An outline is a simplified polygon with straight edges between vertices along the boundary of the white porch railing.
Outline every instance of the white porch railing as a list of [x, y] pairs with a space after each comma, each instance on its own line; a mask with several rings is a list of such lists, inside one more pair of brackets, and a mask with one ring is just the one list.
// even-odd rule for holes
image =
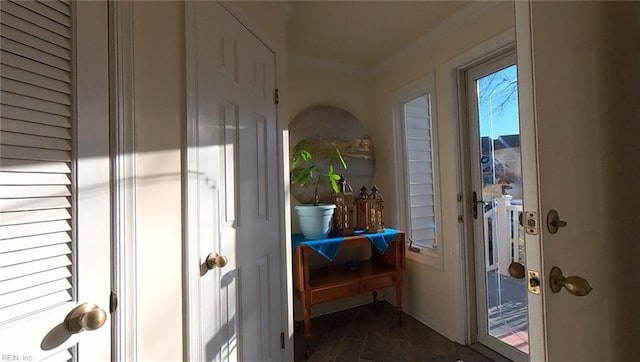
[[520, 220], [523, 208], [521, 204], [512, 204], [512, 196], [508, 195], [502, 195], [501, 197], [493, 198], [488, 205], [492, 208], [484, 212], [484, 224], [485, 258], [487, 271], [498, 269], [501, 274], [508, 275], [508, 266], [513, 261], [525, 264], [524, 237], [524, 229], [520, 224]]

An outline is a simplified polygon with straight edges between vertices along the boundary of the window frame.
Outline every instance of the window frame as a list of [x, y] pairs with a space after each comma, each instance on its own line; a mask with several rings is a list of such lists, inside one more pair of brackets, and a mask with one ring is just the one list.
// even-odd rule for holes
[[437, 115], [437, 100], [434, 71], [426, 75], [404, 85], [390, 93], [390, 107], [393, 130], [392, 160], [402, 160], [402, 162], [394, 162], [393, 170], [397, 180], [395, 184], [395, 198], [398, 202], [398, 207], [394, 209], [396, 223], [405, 230], [407, 237], [411, 238], [411, 230], [409, 220], [410, 211], [409, 180], [406, 152], [406, 138], [404, 116], [404, 105], [420, 96], [429, 95], [430, 105], [431, 141], [431, 158], [433, 173], [434, 215], [436, 225], [435, 238], [436, 249], [421, 248], [419, 253], [409, 249], [409, 243], [407, 243], [407, 258], [433, 267], [440, 270], [444, 270], [443, 259], [444, 242], [442, 236], [442, 222], [441, 217], [439, 157]]

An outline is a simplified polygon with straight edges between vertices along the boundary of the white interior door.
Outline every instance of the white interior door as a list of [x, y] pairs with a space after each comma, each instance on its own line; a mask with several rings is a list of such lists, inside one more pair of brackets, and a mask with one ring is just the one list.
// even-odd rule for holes
[[[634, 2], [516, 2], [516, 25], [521, 87], [521, 123], [534, 142], [528, 144], [536, 157], [523, 159], [523, 169], [538, 173], [539, 190], [540, 230], [543, 243], [543, 290], [545, 305], [547, 359], [553, 361], [622, 361], [637, 358], [637, 343], [640, 333], [637, 310], [637, 276], [627, 267], [637, 264], [638, 248], [637, 226], [640, 218], [632, 205], [638, 205], [637, 192], [631, 191], [626, 185], [637, 185], [640, 178], [637, 136], [640, 132], [637, 116], [640, 107], [637, 101], [639, 36], [637, 16], [640, 5]], [[565, 276], [578, 275], [588, 281], [593, 289], [587, 296], [574, 296], [562, 287], [557, 294], [551, 291], [550, 270], [555, 266], [560, 267]], [[547, 216], [551, 210], [557, 210], [565, 226], [553, 233], [547, 226]], [[580, 289], [578, 278], [566, 281]]]
[[[110, 360], [111, 332], [109, 314], [110, 279], [110, 203], [108, 69], [107, 46], [107, 2], [27, 1], [2, 1], [1, 88], [0, 222], [0, 360], [34, 361], [49, 358], [53, 360]], [[96, 309], [88, 308], [84, 317], [65, 321], [72, 309], [83, 303], [96, 303]], [[77, 331], [82, 327], [96, 330]]]
[[[197, 245], [199, 265], [188, 273], [198, 272], [197, 289], [189, 297], [197, 299], [190, 311], [190, 332], [200, 340], [188, 348], [191, 360], [224, 361], [281, 361], [280, 342], [281, 323], [280, 314], [280, 249], [277, 180], [275, 81], [275, 55], [216, 1], [187, 3], [188, 99], [190, 103], [188, 167], [189, 171], [189, 242], [192, 248]], [[206, 260], [218, 253], [223, 264], [209, 270]]]

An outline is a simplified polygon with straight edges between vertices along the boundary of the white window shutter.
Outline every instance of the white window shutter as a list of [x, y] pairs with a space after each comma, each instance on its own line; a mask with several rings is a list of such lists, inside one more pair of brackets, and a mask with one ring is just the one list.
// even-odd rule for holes
[[430, 98], [428, 94], [413, 99], [405, 103], [403, 111], [404, 118], [406, 165], [407, 172], [409, 211], [408, 220], [410, 231], [410, 237], [413, 247], [437, 249], [436, 236], [436, 224], [433, 165], [433, 148], [432, 143]]
[[22, 317], [72, 299], [73, 205], [72, 120], [73, 108], [71, 6], [68, 1], [1, 1], [0, 6], [1, 41], [0, 46], [0, 238], [0, 324]]

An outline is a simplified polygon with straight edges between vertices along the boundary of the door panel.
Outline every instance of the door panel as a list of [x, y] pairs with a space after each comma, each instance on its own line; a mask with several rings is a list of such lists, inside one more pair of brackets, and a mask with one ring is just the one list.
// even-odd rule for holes
[[[542, 217], [552, 209], [558, 210], [562, 218], [568, 222], [568, 226], [552, 236], [543, 226], [544, 262], [545, 276], [549, 275], [552, 266], [560, 266], [565, 273], [577, 274], [589, 280], [596, 290], [582, 299], [562, 291], [560, 295], [547, 292], [546, 299], [549, 358], [556, 360], [576, 359], [583, 361], [617, 360], [611, 354], [611, 341], [604, 336], [612, 336], [613, 324], [609, 323], [609, 296], [615, 295], [608, 285], [607, 280], [613, 280], [611, 273], [614, 267], [613, 250], [607, 241], [603, 200], [605, 187], [601, 162], [603, 141], [601, 132], [602, 104], [597, 92], [588, 91], [598, 89], [603, 79], [587, 75], [600, 68], [603, 55], [591, 50], [605, 44], [599, 33], [603, 18], [595, 12], [604, 6], [592, 4], [541, 6], [533, 4], [533, 36], [537, 124], [538, 128], [540, 193]], [[570, 15], [575, 20], [568, 24], [560, 20]], [[564, 34], [559, 40], [550, 35], [556, 32]], [[536, 21], [538, 17], [546, 22]]]
[[[5, 356], [16, 356], [17, 360], [66, 359], [109, 360], [111, 351], [111, 330], [108, 316], [111, 268], [111, 254], [108, 67], [107, 40], [107, 8], [105, 2], [73, 3], [3, 2], [2, 30], [2, 91], [10, 96], [2, 99], [2, 175], [0, 246], [0, 352]], [[87, 302], [97, 304], [107, 319], [100, 329], [71, 334], [65, 326], [65, 319], [73, 308]], [[5, 36], [11, 37], [11, 42], [5, 44]]]
[[[187, 5], [187, 17], [193, 17], [195, 24], [191, 34], [196, 53], [191, 63], [195, 71], [194, 84], [196, 141], [190, 151], [197, 162], [186, 166], [198, 175], [197, 187], [190, 193], [188, 202], [193, 205], [189, 221], [198, 234], [188, 240], [198, 244], [200, 265], [198, 321], [191, 328], [201, 332], [200, 346], [192, 344], [188, 353], [191, 358], [221, 361], [249, 360], [254, 361], [281, 360], [278, 340], [280, 329], [280, 292], [280, 271], [279, 217], [277, 213], [276, 160], [276, 118], [273, 94], [275, 86], [275, 55], [217, 2], [195, 2]], [[226, 266], [208, 270], [203, 263], [212, 252], [226, 257]]]
[[[519, 56], [531, 66], [521, 69], [529, 78], [529, 100], [531, 107], [525, 114], [537, 141], [538, 163], [526, 162], [538, 171], [544, 270], [543, 290], [546, 310], [547, 351], [549, 360], [614, 361], [633, 359], [637, 353], [636, 342], [640, 333], [637, 314], [631, 306], [637, 304], [636, 280], [626, 268], [637, 256], [637, 231], [638, 213], [625, 212], [625, 205], [635, 205], [639, 198], [626, 186], [638, 184], [637, 136], [640, 131], [637, 121], [638, 103], [630, 98], [637, 93], [638, 76], [637, 67], [639, 30], [637, 21], [638, 3], [571, 2], [537, 3], [516, 3], [516, 26], [518, 41], [531, 42]], [[584, 277], [595, 288], [587, 296], [577, 297], [562, 289], [557, 294], [550, 291], [549, 272], [554, 265], [560, 267], [566, 276], [577, 275]], [[545, 225], [546, 216], [551, 209], [557, 210], [567, 225], [554, 234]]]

